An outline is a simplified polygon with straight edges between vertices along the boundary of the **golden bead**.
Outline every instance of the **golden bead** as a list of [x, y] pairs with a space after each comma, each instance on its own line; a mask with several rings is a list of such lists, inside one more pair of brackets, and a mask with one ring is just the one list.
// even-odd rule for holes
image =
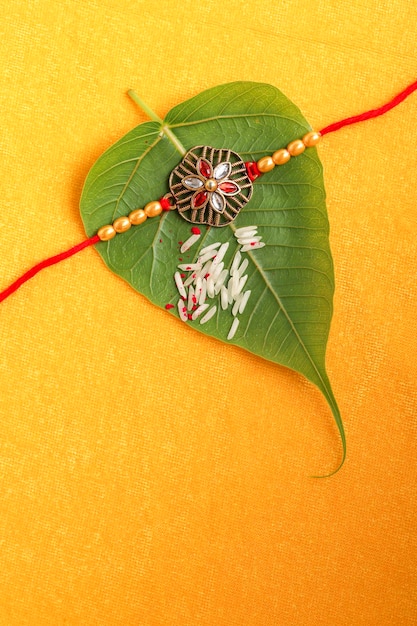
[[136, 209], [129, 214], [128, 218], [129, 220], [132, 225], [139, 225], [145, 221], [146, 221], [147, 217], [146, 212], [142, 209]]
[[130, 229], [131, 225], [132, 225], [128, 217], [124, 216], [118, 218], [113, 222], [113, 226], [114, 230], [118, 233], [122, 233]]
[[101, 241], [107, 241], [115, 237], [116, 233], [116, 232], [112, 225], [107, 225], [102, 227], [98, 230], [97, 234]]
[[272, 158], [275, 164], [278, 165], [282, 165], [286, 163], [290, 160], [291, 156], [287, 149], [281, 149], [273, 153]]
[[145, 214], [146, 212], [147, 217], [155, 217], [159, 215], [162, 211], [163, 210], [161, 205], [159, 201], [152, 201], [147, 204], [144, 208]]
[[305, 149], [306, 146], [304, 144], [302, 140], [298, 139], [296, 140], [291, 142], [287, 147], [287, 149], [291, 156], [297, 156], [303, 153]]
[[320, 133], [315, 131], [312, 131], [308, 133], [301, 139], [306, 147], [312, 147], [316, 145], [319, 141], [321, 137]]
[[257, 161], [257, 166], [258, 168], [261, 173], [266, 173], [274, 169], [275, 165], [274, 161], [273, 161], [272, 157], [268, 156], [266, 156]]
[[210, 192], [212, 192], [216, 190], [218, 186], [218, 185], [217, 181], [213, 178], [210, 178], [205, 181], [205, 189]]

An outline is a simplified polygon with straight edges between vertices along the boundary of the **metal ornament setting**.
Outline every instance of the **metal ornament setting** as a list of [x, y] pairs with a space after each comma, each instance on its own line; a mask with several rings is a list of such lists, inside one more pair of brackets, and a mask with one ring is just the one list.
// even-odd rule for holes
[[181, 162], [171, 173], [169, 180], [169, 185], [173, 202], [181, 216], [188, 221], [197, 224], [206, 224], [218, 227], [225, 226], [233, 221], [252, 196], [253, 186], [247, 172], [245, 164], [237, 153], [227, 149], [217, 149], [207, 146], [196, 146], [189, 150]]

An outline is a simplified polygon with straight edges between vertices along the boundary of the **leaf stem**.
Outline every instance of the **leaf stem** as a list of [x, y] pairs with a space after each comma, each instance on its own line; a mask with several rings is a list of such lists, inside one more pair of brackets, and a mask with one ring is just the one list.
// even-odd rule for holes
[[181, 155], [185, 157], [186, 151], [184, 147], [175, 135], [167, 125], [164, 125], [164, 121], [142, 100], [134, 90], [130, 89], [127, 93], [132, 100], [147, 114], [150, 119], [156, 122], [161, 124], [161, 134], [165, 135]]
[[163, 120], [142, 100], [134, 90], [130, 89], [127, 93], [129, 96], [148, 116], [152, 120], [163, 124]]
[[183, 158], [187, 152], [184, 147], [173, 132], [170, 129], [167, 125], [163, 125], [161, 129], [161, 132], [166, 135], [166, 136], [171, 142], [179, 153], [180, 153]]

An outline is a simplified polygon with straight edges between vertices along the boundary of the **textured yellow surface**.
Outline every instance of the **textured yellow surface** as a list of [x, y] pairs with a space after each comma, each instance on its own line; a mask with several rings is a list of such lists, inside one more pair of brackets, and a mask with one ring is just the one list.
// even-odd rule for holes
[[[330, 412], [317, 391], [296, 374], [189, 330], [141, 297], [107, 269], [93, 249], [43, 272], [0, 307], [0, 626], [278, 626], [407, 626], [417, 623], [416, 442], [416, 243], [417, 93], [386, 117], [332, 134], [318, 147], [324, 165], [337, 285], [334, 316], [328, 349], [328, 370], [347, 427], [348, 457], [343, 470], [331, 479], [315, 480], [308, 476], [333, 470], [340, 456], [340, 444]], [[78, 243], [84, 236], [77, 206], [83, 182], [94, 160], [120, 136], [145, 119], [124, 93], [133, 86], [160, 116], [177, 103], [219, 83], [248, 78], [273, 84], [293, 100], [315, 128], [379, 105], [417, 78], [417, 6], [414, 0], [252, 2], [101, 0], [9, 0], [0, 17], [1, 87], [0, 289], [36, 262]]]

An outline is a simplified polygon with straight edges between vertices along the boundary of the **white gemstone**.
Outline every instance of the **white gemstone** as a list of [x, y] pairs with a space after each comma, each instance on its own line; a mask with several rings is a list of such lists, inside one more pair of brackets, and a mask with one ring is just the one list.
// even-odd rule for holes
[[221, 213], [224, 211], [225, 206], [225, 202], [224, 197], [220, 194], [216, 192], [212, 192], [210, 195], [210, 203], [212, 207], [216, 212]]
[[190, 189], [195, 190], [199, 189], [203, 187], [203, 181], [200, 179], [196, 177], [187, 177], [182, 180], [184, 186]]
[[220, 180], [226, 177], [230, 174], [231, 168], [231, 164], [228, 162], [222, 162], [215, 167], [214, 172], [214, 177], [216, 180]]

